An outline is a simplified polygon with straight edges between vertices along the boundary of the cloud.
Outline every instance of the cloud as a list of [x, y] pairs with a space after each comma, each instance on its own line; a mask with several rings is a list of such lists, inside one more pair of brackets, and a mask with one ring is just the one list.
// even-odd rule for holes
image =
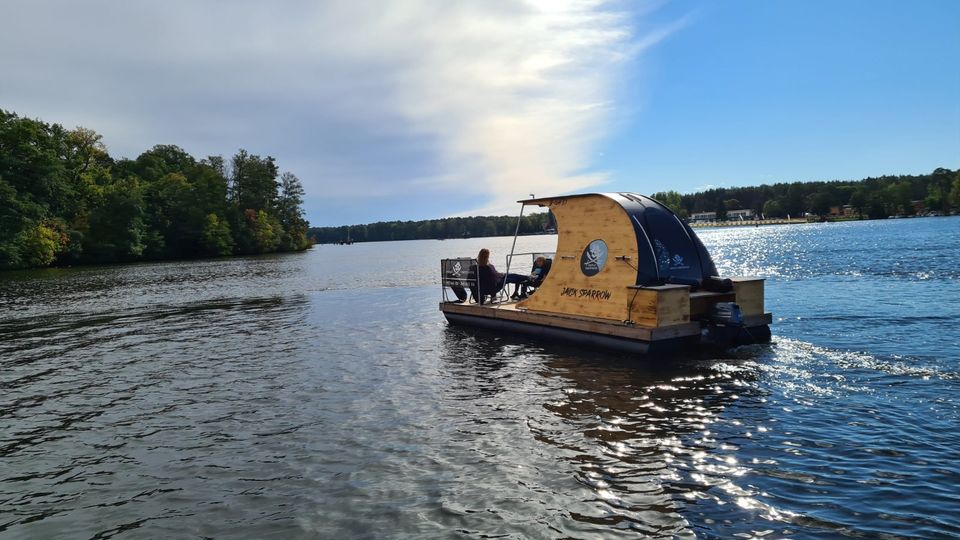
[[[660, 28], [638, 37], [631, 29], [631, 14], [607, 2], [562, 0], [461, 2], [457, 0], [305, 2], [282, 2], [165, 0], [136, 2], [15, 0], [6, 4], [5, 32], [0, 35], [0, 107], [69, 126], [80, 125], [100, 131], [114, 155], [133, 157], [156, 143], [177, 143], [194, 155], [231, 154], [241, 146], [255, 153], [275, 155], [282, 168], [294, 171], [304, 181], [315, 211], [348, 216], [344, 208], [360, 207], [371, 199], [442, 197], [458, 205], [447, 213], [513, 213], [517, 198], [582, 190], [604, 183], [604, 172], [590, 172], [591, 153], [615, 110], [612, 88], [626, 62], [676, 29]], [[385, 213], [370, 220], [402, 217]]]

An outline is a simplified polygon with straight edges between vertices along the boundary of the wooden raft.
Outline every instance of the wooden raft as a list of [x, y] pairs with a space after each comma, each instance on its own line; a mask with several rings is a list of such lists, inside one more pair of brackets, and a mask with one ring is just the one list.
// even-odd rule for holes
[[[525, 300], [489, 305], [441, 303], [442, 312], [461, 318], [476, 317], [492, 320], [527, 324], [652, 343], [663, 340], [700, 338], [701, 320], [708, 317], [712, 306], [719, 302], [735, 302], [739, 304], [747, 327], [768, 325], [772, 317], [764, 311], [764, 280], [759, 278], [733, 278], [733, 291], [722, 293], [699, 291], [691, 293], [689, 285], [638, 286], [641, 260], [648, 272], [651, 258], [656, 259], [665, 251], [666, 265], [675, 258], [683, 259], [676, 250], [673, 257], [660, 241], [652, 242], [636, 213], [627, 210], [623, 203], [623, 195], [587, 194], [526, 200], [521, 202], [548, 208], [556, 216], [558, 241], [550, 272], [535, 293]], [[660, 203], [648, 199], [648, 211]], [[499, 323], [491, 326], [510, 328]]]
[[734, 278], [734, 291], [722, 293], [700, 291], [691, 293], [689, 287], [684, 285], [669, 285], [650, 287], [629, 286], [623, 296], [626, 301], [632, 301], [632, 306], [625, 306], [621, 313], [631, 313], [633, 317], [618, 320], [537, 310], [526, 307], [542, 290], [526, 301], [484, 305], [452, 303], [441, 303], [441, 310], [445, 312], [532, 324], [651, 342], [699, 335], [701, 331], [700, 319], [706, 317], [711, 306], [718, 302], [736, 301], [741, 307], [747, 327], [771, 323], [772, 315], [764, 312], [763, 278]]

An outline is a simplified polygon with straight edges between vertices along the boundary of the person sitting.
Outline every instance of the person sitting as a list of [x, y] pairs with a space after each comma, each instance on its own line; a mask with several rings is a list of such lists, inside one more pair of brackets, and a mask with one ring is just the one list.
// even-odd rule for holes
[[528, 287], [538, 288], [549, 271], [552, 261], [542, 256], [535, 259], [531, 273], [524, 282], [515, 289], [513, 299], [522, 299], [527, 297], [532, 291], [528, 291]]
[[471, 290], [479, 304], [483, 304], [486, 296], [491, 296], [496, 294], [502, 290], [506, 284], [511, 283], [517, 284], [526, 280], [528, 276], [517, 274], [504, 274], [497, 272], [494, 266], [489, 261], [490, 253], [487, 248], [482, 248], [477, 257], [477, 274], [479, 282], [479, 291], [475, 291]]
[[552, 267], [553, 260], [550, 258], [545, 258], [542, 271], [540, 274], [539, 279], [534, 285], [538, 288], [542, 283], [542, 281], [546, 278]]

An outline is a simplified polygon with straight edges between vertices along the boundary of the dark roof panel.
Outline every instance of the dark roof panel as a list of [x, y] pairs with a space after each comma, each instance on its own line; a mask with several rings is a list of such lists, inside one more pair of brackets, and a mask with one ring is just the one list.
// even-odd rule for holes
[[604, 195], [612, 199], [620, 205], [629, 216], [636, 232], [639, 253], [637, 285], [645, 286], [667, 283], [697, 284], [705, 277], [717, 276], [717, 270], [707, 250], [691, 228], [663, 204], [651, 198], [633, 193], [609, 193]]

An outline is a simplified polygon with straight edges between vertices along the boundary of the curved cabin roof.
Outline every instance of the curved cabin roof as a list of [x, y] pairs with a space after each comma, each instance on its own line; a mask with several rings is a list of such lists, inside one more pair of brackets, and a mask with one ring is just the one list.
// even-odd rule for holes
[[[648, 286], [668, 283], [695, 284], [705, 277], [717, 275], [717, 270], [708, 252], [693, 230], [670, 209], [655, 199], [634, 193], [604, 193], [600, 194], [584, 194], [517, 201], [526, 204], [534, 204], [551, 209], [558, 222], [557, 230], [561, 240], [566, 233], [594, 231], [598, 239], [605, 233], [624, 232], [616, 230], [624, 227], [623, 218], [627, 218], [635, 236], [637, 247], [636, 286]], [[595, 199], [599, 197], [607, 198], [622, 210], [625, 215], [598, 216]]]
[[633, 193], [602, 193], [531, 199], [517, 202], [549, 208], [556, 218], [558, 238], [557, 253], [550, 273], [537, 293], [520, 305], [529, 309], [579, 314], [622, 319], [623, 307], [630, 301], [632, 286], [653, 286], [667, 284], [694, 284], [708, 276], [715, 276], [718, 272], [709, 254], [694, 232], [668, 208], [654, 199]]

